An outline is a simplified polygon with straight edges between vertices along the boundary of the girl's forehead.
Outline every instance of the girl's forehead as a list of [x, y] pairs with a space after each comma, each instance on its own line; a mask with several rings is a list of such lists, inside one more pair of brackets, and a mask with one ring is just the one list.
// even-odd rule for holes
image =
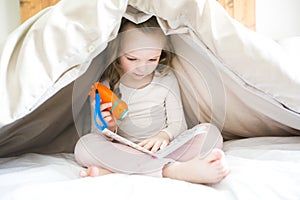
[[128, 52], [123, 52], [126, 54], [124, 55], [132, 56], [136, 58], [143, 58], [147, 59], [151, 58], [158, 57], [161, 55], [161, 51], [163, 50], [159, 49], [148, 48], [144, 49], [140, 49]]
[[132, 29], [127, 31], [120, 33], [121, 43], [120, 41], [121, 48], [121, 52], [131, 52], [142, 49], [163, 49], [166, 45], [166, 39], [162, 32], [163, 31], [155, 30], [147, 32], [142, 32], [141, 30], [137, 29]]

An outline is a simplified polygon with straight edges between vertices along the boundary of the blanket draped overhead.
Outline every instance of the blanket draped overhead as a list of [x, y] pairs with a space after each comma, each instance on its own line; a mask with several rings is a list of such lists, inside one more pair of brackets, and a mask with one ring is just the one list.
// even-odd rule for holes
[[215, 0], [154, 0], [150, 1], [136, 0], [91, 0], [87, 1], [75, 0], [63, 0], [53, 7], [47, 8], [25, 22], [9, 36], [1, 54], [0, 79], [0, 156], [7, 156], [30, 152], [50, 153], [72, 151], [75, 143], [80, 135], [89, 131], [85, 124], [89, 124], [87, 96], [90, 85], [97, 80], [107, 65], [105, 50], [107, 43], [116, 37], [123, 16], [134, 22], [140, 23], [155, 15], [165, 35], [170, 35], [177, 57], [174, 61], [175, 73], [179, 82], [187, 121], [190, 126], [204, 122], [212, 122], [221, 129], [225, 139], [260, 136], [288, 136], [300, 133], [300, 73], [296, 73], [300, 63], [291, 62], [287, 54], [279, 44], [246, 28], [230, 17]]

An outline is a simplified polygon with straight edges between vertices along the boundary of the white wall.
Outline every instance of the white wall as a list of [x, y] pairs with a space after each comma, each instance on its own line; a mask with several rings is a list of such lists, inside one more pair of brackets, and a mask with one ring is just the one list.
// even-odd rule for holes
[[20, 17], [19, 0], [0, 0], [0, 31], [0, 51], [3, 43], [6, 39], [10, 32], [11, 33], [20, 23]]
[[293, 36], [300, 36], [300, 0], [256, 0], [256, 31], [277, 40], [280, 39]]

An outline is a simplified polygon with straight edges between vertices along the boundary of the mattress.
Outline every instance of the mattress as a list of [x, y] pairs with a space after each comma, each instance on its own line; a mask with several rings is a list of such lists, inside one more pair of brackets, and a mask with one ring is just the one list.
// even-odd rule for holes
[[52, 199], [127, 199], [135, 200], [141, 199], [212, 199], [245, 200], [250, 199], [294, 200], [299, 199], [300, 195], [299, 184], [300, 186], [300, 137], [259, 137], [257, 138], [241, 139], [225, 142], [224, 148], [225, 154], [231, 170], [230, 174], [218, 184], [206, 185], [197, 184], [165, 178], [160, 178], [138, 175], [113, 174], [97, 177], [91, 177], [83, 178], [79, 177], [79, 170], [84, 169], [75, 162], [73, 154], [69, 153], [50, 154], [50, 155], [30, 153], [18, 157], [0, 158], [0, 200], [29, 200]]

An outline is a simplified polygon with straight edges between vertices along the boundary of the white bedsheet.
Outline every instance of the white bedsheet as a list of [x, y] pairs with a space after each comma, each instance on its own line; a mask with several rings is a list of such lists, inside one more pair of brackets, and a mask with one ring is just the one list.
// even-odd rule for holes
[[41, 155], [39, 154], [27, 154], [19, 157], [5, 158], [0, 159], [0, 200], [16, 199], [20, 200], [63, 199], [146, 199], [203, 199], [204, 197], [208, 199], [252, 199], [292, 200], [300, 198], [300, 137], [261, 137], [225, 142], [224, 150], [231, 169], [231, 174], [220, 183], [209, 186], [203, 185], [193, 184], [181, 181], [134, 175], [114, 174], [93, 178], [79, 178], [78, 173], [81, 168], [75, 161], [72, 154]]

